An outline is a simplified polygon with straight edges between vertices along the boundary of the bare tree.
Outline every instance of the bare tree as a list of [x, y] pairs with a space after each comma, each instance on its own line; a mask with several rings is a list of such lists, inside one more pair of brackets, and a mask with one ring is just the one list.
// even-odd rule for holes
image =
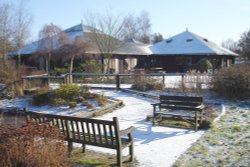
[[144, 11], [138, 16], [134, 16], [133, 14], [130, 14], [124, 17], [123, 24], [124, 40], [132, 39], [132, 38], [142, 42], [145, 43], [149, 43], [150, 41], [151, 28], [151, 24], [148, 12]]
[[[73, 71], [74, 66], [74, 62], [75, 58], [83, 57], [85, 54], [86, 50], [90, 48], [91, 47], [89, 43], [85, 41], [83, 37], [76, 37], [73, 42], [69, 42], [61, 46], [56, 52], [57, 56], [55, 57], [62, 59], [62, 61], [65, 61], [70, 60], [70, 64], [69, 73], [71, 74]], [[70, 77], [70, 83], [72, 83], [72, 77]]]
[[124, 34], [123, 31], [123, 24], [122, 19], [118, 16], [116, 16], [111, 13], [108, 12], [104, 15], [94, 14], [88, 13], [90, 14], [85, 15], [85, 22], [91, 27], [92, 27], [90, 30], [91, 32], [87, 34], [87, 38], [89, 38], [96, 46], [99, 50], [102, 55], [104, 56], [102, 62], [106, 61], [107, 66], [106, 71], [106, 73], [109, 73], [111, 58], [114, 51], [125, 45], [125, 42], [121, 41], [122, 38]]
[[[28, 10], [25, 6], [26, 1], [22, 1], [17, 5], [15, 5], [5, 2], [0, 3], [0, 57], [4, 59], [5, 61], [7, 58], [7, 53], [15, 49], [19, 49], [23, 47], [29, 35], [30, 26], [32, 22], [32, 17]], [[19, 58], [20, 60], [20, 56], [19, 54]]]
[[48, 72], [49, 74], [51, 55], [52, 57], [52, 51], [63, 45], [64, 43], [68, 41], [67, 38], [67, 37], [63, 31], [57, 26], [52, 23], [48, 25], [45, 25], [40, 32], [39, 35], [40, 40], [39, 41], [39, 47], [38, 45], [39, 51], [39, 55], [42, 55], [46, 60], [46, 72]]
[[250, 59], [250, 28], [248, 31], [244, 32], [241, 36], [240, 41], [239, 39], [239, 44], [241, 51], [241, 55], [245, 58]]
[[230, 38], [228, 39], [224, 41], [223, 40], [221, 46], [229, 50], [234, 52], [238, 52], [239, 50], [239, 48], [238, 43], [233, 40], [233, 39]]
[[5, 61], [7, 58], [7, 54], [11, 49], [11, 36], [13, 33], [13, 19], [12, 21], [13, 16], [11, 11], [12, 11], [11, 5], [8, 3], [0, 3], [0, 51], [1, 59], [2, 57]]
[[32, 23], [32, 17], [27, 8], [26, 9], [24, 2], [26, 1], [21, 1], [19, 5], [16, 9], [15, 11], [14, 24], [16, 28], [15, 28], [13, 36], [14, 47], [18, 50], [18, 64], [19, 68], [21, 64], [21, 57], [20, 50], [25, 44], [30, 34], [30, 27]]
[[160, 33], [154, 33], [152, 36], [152, 38], [151, 43], [156, 44], [154, 43], [160, 42], [164, 40], [162, 34]]

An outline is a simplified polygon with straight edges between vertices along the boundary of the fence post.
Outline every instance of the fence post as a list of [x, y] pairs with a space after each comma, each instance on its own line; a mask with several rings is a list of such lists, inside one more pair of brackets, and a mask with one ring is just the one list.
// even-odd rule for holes
[[162, 81], [165, 88], [165, 75], [163, 73], [162, 77]]
[[120, 75], [118, 73], [116, 76], [116, 89], [120, 89]]
[[181, 83], [183, 87], [185, 83], [184, 78], [184, 74], [180, 75], [182, 76], [182, 81], [181, 82], [183, 83]]
[[49, 78], [42, 78], [41, 81], [41, 88], [44, 88], [49, 89]]
[[27, 85], [27, 81], [26, 78], [23, 78], [23, 89], [26, 89]]

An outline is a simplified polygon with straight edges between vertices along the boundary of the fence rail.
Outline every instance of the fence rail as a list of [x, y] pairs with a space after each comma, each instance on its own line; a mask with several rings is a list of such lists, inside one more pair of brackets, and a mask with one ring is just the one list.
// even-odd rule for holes
[[[24, 89], [30, 89], [33, 87], [49, 87], [50, 82], [54, 80], [55, 81], [66, 84], [73, 83], [80, 83], [87, 84], [92, 82], [97, 83], [109, 83], [115, 84], [115, 89], [120, 89], [122, 84], [128, 84], [128, 83], [132, 84], [136, 81], [134, 80], [140, 81], [141, 77], [143, 77], [155, 79], [160, 81], [168, 88], [173, 88], [180, 85], [187, 85], [195, 87], [201, 87], [202, 84], [208, 84], [211, 82], [213, 75], [209, 74], [199, 74], [175, 73], [153, 73], [141, 74], [137, 73], [133, 74], [106, 74], [86, 73], [69, 73], [59, 76], [38, 75], [32, 76], [28, 76], [22, 77], [24, 85]], [[97, 77], [97, 80], [93, 79]]]

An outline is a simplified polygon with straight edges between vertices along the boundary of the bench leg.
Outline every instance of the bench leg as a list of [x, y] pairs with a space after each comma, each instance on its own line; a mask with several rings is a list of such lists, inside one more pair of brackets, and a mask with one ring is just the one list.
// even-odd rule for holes
[[195, 130], [194, 128], [195, 132], [198, 131], [198, 124], [197, 111], [195, 114]]
[[73, 142], [68, 141], [68, 154], [69, 158], [73, 149]]
[[121, 148], [118, 148], [117, 151], [117, 165], [120, 167], [122, 167], [122, 159]]
[[133, 143], [129, 148], [130, 160], [131, 162], [134, 161], [134, 148]]
[[85, 144], [82, 144], [82, 153], [85, 153], [86, 149], [86, 148]]
[[155, 126], [156, 122], [155, 116], [153, 119], [153, 126]]
[[203, 111], [201, 111], [200, 114], [200, 125], [204, 124], [203, 123]]

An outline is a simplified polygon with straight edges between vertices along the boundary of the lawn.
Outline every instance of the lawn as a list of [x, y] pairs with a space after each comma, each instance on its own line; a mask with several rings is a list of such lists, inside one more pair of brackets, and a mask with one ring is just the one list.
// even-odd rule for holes
[[227, 113], [217, 122], [213, 124], [211, 129], [210, 129], [185, 153], [177, 160], [173, 166], [178, 167], [184, 167], [203, 166], [207, 167], [220, 166], [249, 166], [250, 162], [250, 106], [250, 101], [244, 102], [229, 102], [225, 104]]

